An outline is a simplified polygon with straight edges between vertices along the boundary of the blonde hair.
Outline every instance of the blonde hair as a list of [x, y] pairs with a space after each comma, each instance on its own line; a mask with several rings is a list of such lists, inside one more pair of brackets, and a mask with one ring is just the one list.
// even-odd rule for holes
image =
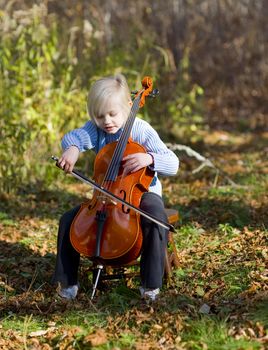
[[108, 99], [119, 94], [120, 98], [120, 103], [126, 120], [129, 114], [131, 106], [131, 97], [129, 89], [127, 82], [125, 78], [122, 74], [118, 74], [113, 76], [104, 77], [96, 81], [92, 86], [90, 90], [88, 95], [87, 106], [89, 116], [90, 116], [94, 122], [95, 118], [103, 114]]

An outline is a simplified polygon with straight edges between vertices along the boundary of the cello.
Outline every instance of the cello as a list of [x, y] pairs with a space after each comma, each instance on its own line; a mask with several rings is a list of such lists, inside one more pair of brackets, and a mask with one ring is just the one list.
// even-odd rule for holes
[[[86, 256], [91, 260], [100, 264], [115, 266], [126, 264], [134, 260], [139, 256], [142, 245], [142, 233], [140, 223], [140, 215], [147, 215], [139, 209], [138, 210], [143, 192], [147, 192], [155, 173], [147, 167], [130, 174], [124, 175], [121, 165], [122, 158], [130, 154], [141, 153], [146, 153], [146, 150], [140, 145], [132, 140], [130, 136], [137, 112], [144, 105], [146, 96], [154, 96], [157, 92], [152, 89], [152, 81], [150, 77], [145, 77], [142, 82], [143, 89], [136, 94], [130, 113], [119, 140], [103, 147], [96, 157], [94, 165], [94, 186], [95, 190], [92, 199], [82, 204], [72, 223], [70, 231], [70, 240], [75, 250]], [[163, 226], [170, 230], [170, 224], [162, 223]], [[151, 220], [161, 224], [157, 219], [150, 217]], [[76, 175], [75, 171], [71, 172]]]

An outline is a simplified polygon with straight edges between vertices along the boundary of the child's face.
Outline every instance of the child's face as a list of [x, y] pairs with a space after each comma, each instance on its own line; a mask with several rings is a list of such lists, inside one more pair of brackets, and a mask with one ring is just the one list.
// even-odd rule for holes
[[125, 110], [122, 106], [122, 103], [120, 103], [120, 96], [116, 95], [111, 97], [105, 102], [103, 107], [101, 109], [100, 115], [96, 116], [94, 119], [97, 126], [104, 131], [109, 134], [115, 134], [124, 124], [126, 120]]

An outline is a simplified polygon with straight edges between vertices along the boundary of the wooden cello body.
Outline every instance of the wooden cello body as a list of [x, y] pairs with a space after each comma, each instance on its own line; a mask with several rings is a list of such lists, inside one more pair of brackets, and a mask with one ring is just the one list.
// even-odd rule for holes
[[[77, 251], [93, 260], [114, 266], [126, 264], [134, 260], [139, 256], [142, 244], [142, 233], [140, 225], [140, 215], [136, 212], [106, 197], [95, 190], [92, 199], [82, 204], [71, 226], [70, 239], [73, 246]], [[123, 176], [122, 167], [119, 170], [116, 181], [103, 181], [118, 142], [114, 142], [103, 147], [96, 157], [94, 168], [94, 178], [95, 182], [109, 188], [109, 191], [114, 194], [137, 207], [139, 207], [142, 194], [147, 191], [152, 181], [154, 173], [146, 167], [134, 173]], [[144, 148], [139, 144], [129, 139], [124, 152], [124, 156], [129, 154], [146, 152]]]

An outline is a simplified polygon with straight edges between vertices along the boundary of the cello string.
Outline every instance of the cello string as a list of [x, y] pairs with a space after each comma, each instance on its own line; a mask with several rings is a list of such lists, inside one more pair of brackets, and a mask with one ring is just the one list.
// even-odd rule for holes
[[117, 175], [119, 166], [120, 166], [119, 161], [121, 160], [120, 155], [122, 159], [122, 154], [124, 150], [132, 128], [135, 116], [138, 110], [137, 101], [133, 101], [135, 102], [132, 109], [129, 117], [117, 145], [113, 156], [111, 161], [111, 165], [109, 166], [109, 170], [107, 174], [107, 180], [114, 180]]
[[130, 135], [134, 120], [135, 120], [135, 116], [138, 110], [138, 105], [136, 101], [135, 106], [135, 107], [131, 116], [126, 126], [125, 126], [123, 134], [118, 142], [115, 154], [113, 158], [114, 160], [113, 164], [115, 164], [109, 169], [111, 169], [110, 174], [110, 178], [108, 178], [110, 186], [112, 186], [113, 181], [115, 181], [118, 176], [119, 171], [124, 152]]
[[[119, 155], [120, 149], [119, 151], [119, 146], [121, 145], [123, 138], [124, 135], [121, 135], [121, 137], [118, 142], [113, 155], [106, 173], [104, 179], [104, 181], [108, 181], [112, 179], [113, 177], [113, 173], [112, 173], [116, 163], [117, 159]], [[131, 119], [132, 109], [130, 115], [130, 116], [128, 119], [126, 124], [124, 128], [124, 132], [127, 130], [128, 126], [128, 121], [130, 117]]]
[[[106, 173], [102, 181], [101, 186], [106, 189], [110, 191], [114, 181], [118, 172], [118, 163], [117, 165], [117, 171], [115, 170], [116, 166], [116, 164], [118, 161], [123, 143], [125, 143], [125, 139], [124, 135], [129, 135], [131, 129], [130, 128], [132, 123], [131, 122], [131, 118], [132, 120], [135, 115], [137, 108], [137, 102], [134, 101], [133, 105], [131, 109], [130, 114], [128, 118], [122, 134], [121, 135], [115, 149], [109, 165], [106, 171]], [[105, 203], [103, 206], [103, 211], [105, 208]]]
[[115, 153], [114, 162], [113, 161], [114, 166], [111, 167], [111, 173], [110, 171], [111, 179], [113, 180], [117, 177], [120, 165], [121, 160], [126, 147], [127, 142], [129, 138], [137, 112], [139, 107], [138, 105], [138, 101], [136, 101], [132, 115], [128, 118], [128, 122], [124, 128], [124, 130], [118, 142], [117, 148]]
[[120, 152], [119, 145], [120, 147], [123, 140], [121, 137], [116, 146], [113, 154], [109, 165], [107, 169], [106, 173], [104, 177], [102, 185], [103, 185], [104, 187], [106, 182], [106, 186], [112, 181], [114, 180], [115, 176], [115, 168], [119, 158]]
[[[123, 151], [125, 150], [129, 134], [131, 129], [131, 125], [129, 123], [125, 126], [124, 130], [125, 132], [118, 142], [115, 149], [113, 156], [108, 168], [105, 178], [103, 182], [103, 185], [106, 189], [111, 191], [113, 184], [117, 178], [119, 170], [121, 160], [123, 155]], [[133, 116], [132, 114], [131, 119]], [[124, 136], [126, 135], [127, 137]]]
[[105, 175], [101, 185], [107, 187], [107, 189], [112, 186], [112, 182], [114, 182], [116, 177], [117, 177], [120, 165], [121, 159], [127, 143], [135, 118], [136, 115], [139, 108], [140, 95], [134, 101], [132, 108], [130, 112], [130, 116], [128, 118], [122, 134], [121, 135], [117, 144], [113, 155]]

